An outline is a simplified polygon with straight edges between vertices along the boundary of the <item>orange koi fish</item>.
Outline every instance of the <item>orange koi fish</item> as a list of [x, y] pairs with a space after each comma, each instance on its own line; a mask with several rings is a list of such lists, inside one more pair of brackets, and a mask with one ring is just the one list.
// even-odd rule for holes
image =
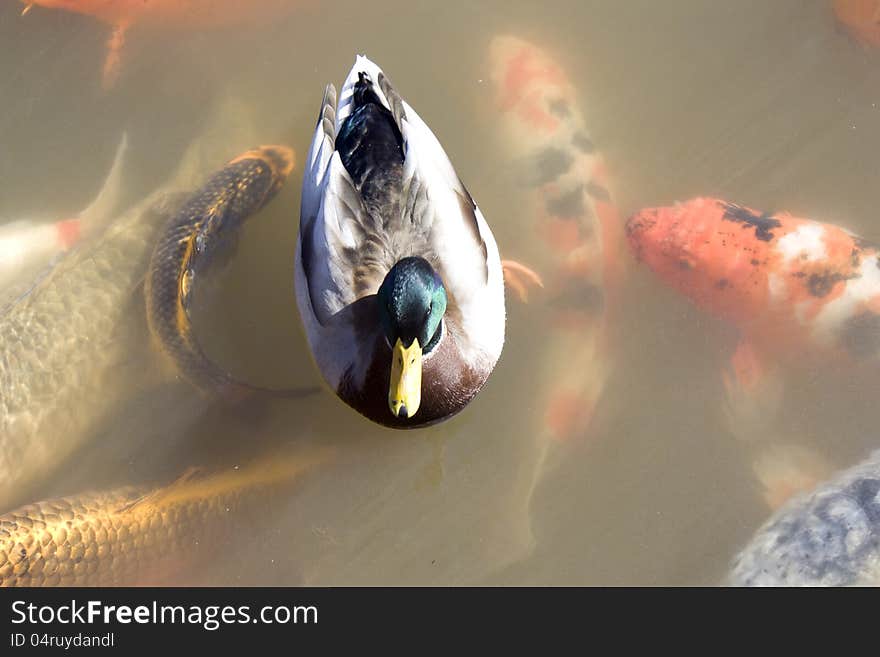
[[880, 47], [880, 0], [834, 0], [833, 9], [837, 19], [850, 33], [859, 42], [867, 46]]
[[637, 258], [647, 264], [656, 275], [704, 309], [735, 324], [759, 348], [772, 349], [774, 355], [801, 359], [806, 352], [863, 359], [880, 352], [880, 265], [877, 248], [840, 227], [784, 214], [769, 214], [717, 199], [699, 198], [672, 207], [641, 210], [629, 219], [626, 226], [628, 241]]
[[112, 27], [112, 33], [108, 41], [108, 50], [103, 69], [103, 80], [105, 88], [110, 88], [118, 76], [122, 51], [128, 29], [135, 26], [158, 29], [217, 29], [229, 27], [261, 25], [286, 14], [297, 4], [297, 0], [263, 0], [246, 2], [241, 0], [21, 0], [26, 6], [22, 13], [27, 13], [35, 5], [59, 9], [92, 16]]
[[757, 440], [775, 415], [782, 391], [780, 373], [766, 364], [772, 360], [789, 365], [811, 360], [820, 363], [834, 360], [856, 363], [880, 354], [880, 261], [877, 248], [841, 227], [780, 213], [772, 214], [713, 198], [699, 198], [670, 207], [643, 209], [630, 218], [625, 227], [632, 252], [660, 278], [704, 310], [737, 326], [743, 339], [731, 359], [732, 375], [725, 377], [729, 423], [734, 434], [747, 441], [754, 451], [753, 467], [768, 505], [775, 508], [797, 491], [809, 489], [826, 475], [831, 467], [819, 455], [797, 445], [768, 445]]
[[[611, 288], [619, 277], [618, 245], [622, 240], [622, 221], [608, 190], [603, 160], [586, 128], [576, 92], [567, 75], [549, 55], [537, 47], [513, 36], [495, 37], [490, 48], [491, 76], [499, 113], [503, 139], [516, 166], [518, 202], [524, 204], [527, 231], [537, 238], [529, 259], [546, 276], [549, 320], [555, 332], [545, 361], [551, 386], [546, 391], [544, 427], [552, 439], [566, 439], [585, 432], [611, 367], [606, 334]], [[509, 270], [504, 271], [511, 287], [518, 287]]]

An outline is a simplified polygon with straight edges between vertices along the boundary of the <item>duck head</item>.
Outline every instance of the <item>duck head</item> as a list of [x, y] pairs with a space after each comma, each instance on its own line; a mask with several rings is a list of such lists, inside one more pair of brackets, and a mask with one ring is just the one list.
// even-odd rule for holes
[[377, 293], [380, 322], [391, 351], [392, 362], [388, 396], [389, 407], [394, 416], [403, 419], [415, 416], [421, 402], [422, 357], [430, 353], [438, 343], [442, 334], [442, 321], [447, 305], [446, 291], [438, 272], [422, 257], [406, 257], [397, 262], [386, 275]]

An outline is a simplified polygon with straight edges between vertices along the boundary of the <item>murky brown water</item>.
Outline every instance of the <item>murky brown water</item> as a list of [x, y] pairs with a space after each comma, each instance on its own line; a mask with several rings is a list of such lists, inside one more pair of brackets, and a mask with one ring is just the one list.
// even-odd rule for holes
[[[245, 105], [258, 142], [290, 144], [300, 158], [294, 175], [275, 201], [247, 225], [232, 263], [216, 274], [196, 325], [208, 352], [244, 380], [271, 386], [315, 385], [320, 380], [309, 356], [293, 298], [293, 262], [302, 167], [325, 82], [341, 83], [358, 52], [378, 62], [437, 135], [492, 227], [503, 255], [527, 252], [531, 234], [511, 190], [511, 167], [498, 145], [488, 67], [488, 43], [495, 34], [516, 34], [548, 50], [573, 79], [592, 136], [605, 155], [615, 196], [622, 213], [704, 194], [839, 223], [880, 242], [875, 205], [880, 112], [880, 55], [853, 43], [836, 25], [827, 3], [820, 0], [627, 2], [379, 2], [364, 14], [362, 2], [311, 2], [264, 27], [220, 31], [144, 30], [130, 33], [117, 86], [104, 92], [99, 80], [108, 28], [92, 18], [36, 7], [24, 18], [16, 1], [0, 4], [0, 219], [66, 215], [86, 205], [100, 186], [123, 130], [131, 140], [125, 192], [130, 204], [163, 182], [214, 108], [231, 96]], [[272, 401], [253, 408], [222, 408], [176, 386], [142, 385], [125, 405], [106, 410], [99, 432], [62, 470], [36, 483], [39, 498], [135, 482], [169, 479], [188, 467], [239, 464], [275, 447], [333, 446], [336, 456], [262, 516], [242, 518], [238, 535], [215, 560], [180, 574], [179, 582], [203, 584], [712, 584], [722, 578], [732, 557], [769, 513], [752, 468], [753, 450], [724, 416], [721, 369], [736, 339], [731, 331], [636, 267], [620, 300], [613, 373], [587, 435], [549, 446], [535, 437], [542, 413], [535, 387], [550, 385], [533, 374], [552, 335], [540, 298], [527, 306], [509, 298], [506, 350], [488, 385], [462, 414], [435, 428], [401, 433], [371, 425], [328, 392], [305, 401]], [[783, 407], [753, 440], [805, 444], [837, 467], [859, 461], [874, 443], [876, 375], [809, 370], [787, 378]], [[119, 364], [119, 378], [140, 377], [149, 358], [133, 346], [131, 360]], [[243, 130], [229, 134], [229, 158], [245, 147]]]

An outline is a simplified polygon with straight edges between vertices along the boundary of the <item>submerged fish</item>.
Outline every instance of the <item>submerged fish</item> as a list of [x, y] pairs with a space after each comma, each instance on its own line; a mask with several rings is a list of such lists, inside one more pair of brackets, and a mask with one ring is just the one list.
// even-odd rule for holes
[[880, 451], [876, 451], [864, 462], [839, 474], [813, 492], [793, 498], [764, 525], [734, 561], [729, 579], [730, 584], [740, 586], [831, 586], [864, 585], [877, 586], [880, 582]]
[[212, 29], [264, 24], [287, 14], [294, 8], [303, 4], [302, 0], [253, 0], [246, 2], [239, 0], [20, 0], [26, 6], [22, 13], [27, 13], [34, 5], [65, 10], [94, 17], [113, 27], [103, 71], [104, 86], [111, 86], [118, 75], [122, 51], [128, 29], [137, 26], [158, 29]]
[[202, 563], [221, 550], [245, 515], [265, 507], [271, 496], [296, 482], [304, 474], [326, 460], [328, 452], [320, 450], [300, 456], [283, 456], [208, 475], [191, 472], [166, 487], [126, 487], [107, 492], [92, 493], [31, 504], [0, 516], [0, 586], [116, 586], [154, 584]]
[[[611, 367], [608, 330], [609, 314], [621, 272], [622, 221], [609, 193], [604, 162], [587, 129], [576, 89], [561, 67], [545, 51], [516, 37], [502, 35], [491, 40], [490, 67], [504, 145], [514, 164], [517, 201], [522, 207], [523, 233], [535, 239], [536, 252], [529, 255], [547, 285], [547, 309], [551, 330], [544, 357], [546, 386], [542, 386], [545, 431], [554, 439], [565, 439], [582, 433], [587, 428]], [[505, 271], [509, 284], [518, 289], [515, 272]]]
[[36, 277], [60, 254], [67, 251], [81, 239], [85, 239], [99, 232], [111, 218], [119, 203], [122, 184], [122, 166], [127, 147], [127, 139], [124, 134], [116, 152], [113, 164], [98, 194], [89, 206], [74, 216], [60, 220], [33, 220], [19, 219], [0, 225], [0, 309], [5, 305], [4, 300], [15, 297], [30, 287]]
[[209, 265], [218, 252], [228, 251], [237, 238], [237, 232], [243, 222], [275, 196], [293, 169], [295, 153], [286, 146], [257, 147], [237, 157], [216, 173], [176, 212], [162, 232], [153, 251], [145, 286], [148, 322], [161, 347], [171, 358], [179, 372], [194, 385], [210, 393], [235, 394], [243, 386], [216, 365], [205, 355], [194, 334], [189, 315], [190, 300], [197, 273]]
[[634, 254], [665, 282], [711, 313], [731, 322], [762, 352], [780, 358], [802, 358], [806, 348], [810, 353], [864, 360], [880, 355], [880, 262], [877, 249], [843, 228], [782, 213], [769, 214], [717, 199], [699, 198], [672, 207], [645, 209], [632, 216], [627, 223], [627, 235]]
[[811, 488], [829, 468], [821, 456], [803, 447], [768, 445], [767, 437], [779, 431], [772, 423], [778, 414], [785, 379], [780, 368], [834, 362], [860, 364], [880, 355], [880, 262], [876, 248], [843, 228], [782, 213], [764, 213], [720, 199], [699, 198], [670, 207], [645, 209], [630, 217], [626, 230], [633, 253], [661, 279], [704, 310], [735, 325], [742, 339], [731, 359], [731, 371], [724, 380], [727, 391], [726, 409], [731, 430], [754, 450], [753, 466], [769, 506], [776, 507], [794, 492]]
[[217, 161], [216, 143], [235, 143], [241, 136], [241, 118], [223, 106], [189, 150], [175, 175], [163, 186], [116, 219], [102, 234], [70, 252], [26, 295], [0, 313], [0, 333], [5, 337], [0, 358], [0, 512], [31, 498], [29, 487], [47, 476], [92, 435], [108, 411], [117, 407], [150, 382], [151, 371], [143, 366], [149, 359], [143, 306], [142, 283], [159, 233], [206, 170], [204, 160]]
[[838, 21], [845, 26], [855, 39], [867, 46], [880, 47], [880, 0], [834, 0], [833, 5], [834, 12]]

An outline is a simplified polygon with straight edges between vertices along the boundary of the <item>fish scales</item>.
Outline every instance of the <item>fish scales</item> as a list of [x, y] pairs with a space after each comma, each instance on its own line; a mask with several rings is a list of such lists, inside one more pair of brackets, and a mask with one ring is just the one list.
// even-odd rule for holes
[[27, 482], [46, 475], [81, 444], [104, 410], [115, 406], [129, 394], [136, 377], [120, 375], [119, 366], [136, 357], [137, 345], [148, 341], [131, 339], [143, 318], [132, 311], [157, 233], [182, 197], [164, 191], [153, 194], [122, 216], [99, 237], [71, 252], [27, 295], [0, 315], [0, 333], [5, 339], [0, 361], [0, 509], [4, 510], [25, 499]]
[[250, 151], [236, 158], [211, 177], [198, 192], [194, 193], [171, 218], [161, 232], [152, 255], [146, 282], [147, 316], [151, 331], [184, 377], [202, 390], [212, 393], [234, 392], [239, 386], [230, 375], [214, 364], [203, 352], [194, 334], [188, 312], [190, 296], [200, 271], [207, 267], [213, 258], [229, 250], [236, 240], [241, 224], [266, 204], [278, 191], [293, 168], [294, 154], [289, 148], [281, 146], [264, 146]]
[[325, 460], [330, 452], [326, 450], [314, 449], [309, 452], [263, 460], [242, 469], [232, 468], [210, 475], [191, 472], [165, 488], [128, 486], [107, 492], [90, 493], [29, 504], [0, 517], [0, 586], [98, 586], [131, 585], [154, 583], [214, 556], [232, 536], [245, 511], [263, 510], [272, 497], [299, 481], [299, 476]]

